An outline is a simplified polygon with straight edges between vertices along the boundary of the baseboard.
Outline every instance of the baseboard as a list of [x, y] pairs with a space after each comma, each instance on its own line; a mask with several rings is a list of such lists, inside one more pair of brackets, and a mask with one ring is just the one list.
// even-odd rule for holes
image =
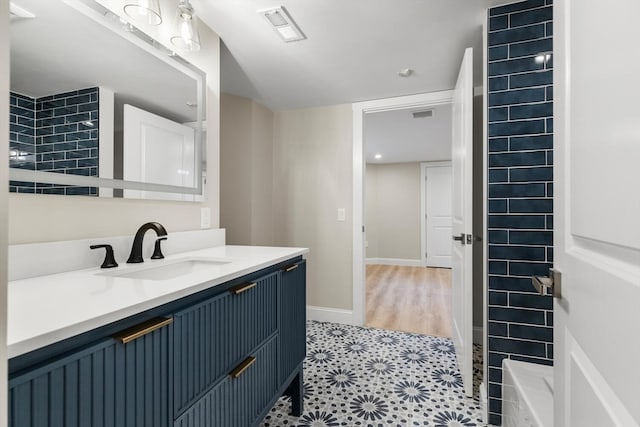
[[306, 309], [307, 317], [308, 320], [312, 320], [325, 322], [329, 322], [353, 325], [353, 312], [349, 310], [325, 307], [311, 306], [308, 305]]
[[479, 326], [474, 326], [473, 329], [473, 343], [476, 344], [483, 344], [484, 335], [483, 331], [483, 327]]
[[416, 259], [408, 259], [386, 258], [366, 258], [366, 264], [394, 265], [405, 266], [421, 267], [425, 266], [422, 260]]

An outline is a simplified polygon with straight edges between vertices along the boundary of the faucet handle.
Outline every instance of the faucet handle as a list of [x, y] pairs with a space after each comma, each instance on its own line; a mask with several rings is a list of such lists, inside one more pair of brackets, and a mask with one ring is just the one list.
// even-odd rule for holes
[[91, 245], [89, 249], [95, 249], [104, 248], [106, 249], [105, 258], [100, 268], [108, 268], [119, 267], [114, 257], [114, 252], [112, 246], [108, 244], [101, 244], [99, 245]]
[[162, 237], [157, 239], [156, 238], [155, 245], [153, 255], [152, 254], [151, 259], [163, 259], [164, 257], [161, 250], [161, 242], [168, 239], [166, 238], [168, 237]]

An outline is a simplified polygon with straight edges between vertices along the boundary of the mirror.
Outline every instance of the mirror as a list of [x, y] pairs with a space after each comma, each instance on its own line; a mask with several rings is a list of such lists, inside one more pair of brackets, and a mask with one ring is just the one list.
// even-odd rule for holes
[[143, 33], [138, 29], [94, 0], [11, 0], [10, 163], [10, 192], [185, 200], [201, 200], [205, 171], [205, 134], [204, 130], [205, 74], [200, 70]]

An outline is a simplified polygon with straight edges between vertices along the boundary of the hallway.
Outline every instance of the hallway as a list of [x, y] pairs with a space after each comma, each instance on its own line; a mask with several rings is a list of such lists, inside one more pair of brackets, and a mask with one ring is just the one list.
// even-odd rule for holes
[[451, 283], [451, 270], [439, 268], [411, 267], [405, 266], [372, 264], [366, 266], [366, 326], [371, 327], [442, 337], [451, 337], [451, 327], [449, 319]]

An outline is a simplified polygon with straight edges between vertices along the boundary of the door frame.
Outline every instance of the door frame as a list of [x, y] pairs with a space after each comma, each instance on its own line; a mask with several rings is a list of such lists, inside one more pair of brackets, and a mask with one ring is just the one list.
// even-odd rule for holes
[[421, 182], [420, 186], [421, 190], [421, 222], [420, 226], [421, 230], [421, 261], [423, 266], [427, 267], [427, 260], [426, 253], [427, 249], [426, 222], [427, 201], [426, 190], [426, 176], [427, 168], [440, 167], [451, 167], [453, 163], [449, 160], [447, 161], [436, 161], [422, 162], [420, 163], [421, 169]]
[[450, 104], [453, 100], [453, 90], [433, 92], [352, 103], [353, 121], [353, 240], [352, 324], [363, 326], [366, 320], [365, 257], [365, 204], [365, 170], [366, 166], [364, 155], [364, 118], [366, 114], [414, 108], [432, 107], [441, 105]]

